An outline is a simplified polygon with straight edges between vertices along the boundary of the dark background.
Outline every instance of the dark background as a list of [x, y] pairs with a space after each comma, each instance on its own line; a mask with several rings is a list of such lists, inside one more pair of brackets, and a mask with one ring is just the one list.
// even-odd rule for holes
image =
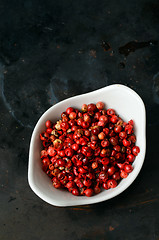
[[[105, 0], [83, 1], [61, 1], [47, 0], [43, 1], [31, 0], [18, 1], [0, 0], [0, 167], [1, 171], [0, 180], [1, 191], [0, 196], [1, 201], [0, 214], [0, 240], [7, 240], [47, 240], [57, 239], [76, 240], [94, 240], [98, 239], [111, 240], [159, 240], [159, 149], [158, 145], [159, 121], [159, 47], [157, 42], [159, 38], [159, 1], [142, 0], [126, 1], [128, 0], [112, 1]], [[135, 181], [125, 192], [111, 200], [94, 205], [62, 208], [55, 207], [46, 203], [36, 196], [30, 188], [27, 181], [29, 143], [34, 126], [41, 115], [53, 104], [68, 97], [98, 89], [114, 83], [121, 83], [132, 88], [141, 96], [145, 104], [147, 113], [147, 151], [144, 165], [139, 175]], [[119, 50], [124, 46], [125, 55]]]

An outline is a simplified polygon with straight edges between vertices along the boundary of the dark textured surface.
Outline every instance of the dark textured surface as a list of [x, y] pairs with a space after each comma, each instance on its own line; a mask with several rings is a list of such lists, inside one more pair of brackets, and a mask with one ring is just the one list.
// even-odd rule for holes
[[[159, 124], [159, 44], [146, 46], [130, 53], [127, 57], [119, 53], [119, 47], [124, 46], [128, 43], [136, 41], [140, 42], [159, 41], [159, 2], [142, 0], [126, 1], [127, 0], [115, 1], [38, 1], [27, 0], [23, 1], [2, 1], [0, 3], [0, 157], [0, 167], [1, 171], [0, 180], [1, 191], [0, 196], [1, 201], [0, 216], [0, 240], [20, 240], [24, 239], [37, 240], [53, 239], [80, 240], [94, 240], [98, 239], [111, 240], [159, 240], [159, 232], [159, 153], [158, 142]], [[53, 104], [68, 97], [97, 89], [113, 83], [122, 83], [132, 88], [141, 96], [145, 103], [147, 112], [147, 152], [145, 162], [141, 172], [133, 184], [121, 195], [111, 200], [94, 205], [64, 208], [53, 207], [44, 202], [31, 191], [27, 181], [28, 155], [29, 144], [32, 131], [37, 121], [43, 112]], [[108, 51], [103, 47], [103, 42], [108, 43]]]

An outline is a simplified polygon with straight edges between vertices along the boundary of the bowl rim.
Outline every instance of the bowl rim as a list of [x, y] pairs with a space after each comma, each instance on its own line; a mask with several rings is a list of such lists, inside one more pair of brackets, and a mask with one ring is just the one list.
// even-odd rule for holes
[[[139, 95], [132, 89], [122, 84], [113, 84], [106, 86], [96, 90], [86, 93], [77, 95], [60, 101], [49, 108], [41, 115], [36, 124], [33, 130], [31, 137], [30, 145], [29, 150], [28, 172], [28, 182], [30, 187], [35, 194], [43, 200], [48, 203], [55, 206], [60, 207], [76, 206], [83, 205], [95, 204], [96, 203], [105, 201], [110, 199], [113, 198], [121, 193], [129, 187], [137, 177], [143, 165], [145, 159], [146, 151], [146, 112], [145, 105], [143, 101]], [[144, 123], [143, 130], [143, 136], [144, 138], [142, 143], [143, 151], [142, 160], [138, 166], [139, 167], [133, 170], [136, 170], [129, 181], [125, 182], [124, 186], [117, 188], [116, 189], [109, 197], [104, 196], [102, 197], [98, 200], [93, 198], [93, 197], [89, 198], [89, 202], [82, 201], [78, 204], [74, 203], [65, 203], [65, 201], [58, 202], [53, 199], [50, 201], [47, 197], [47, 196], [37, 189], [35, 182], [34, 184], [32, 166], [34, 159], [33, 161], [33, 156], [34, 142], [38, 128], [39, 123], [40, 123], [45, 116], [58, 104], [62, 104], [65, 102], [72, 100], [77, 97], [81, 97], [85, 95], [88, 95], [93, 93], [102, 91], [109, 88], [117, 88], [115, 87], [119, 88], [124, 89], [128, 91], [136, 97], [142, 106], [143, 110], [143, 125]], [[125, 179], [121, 180], [124, 181]]]

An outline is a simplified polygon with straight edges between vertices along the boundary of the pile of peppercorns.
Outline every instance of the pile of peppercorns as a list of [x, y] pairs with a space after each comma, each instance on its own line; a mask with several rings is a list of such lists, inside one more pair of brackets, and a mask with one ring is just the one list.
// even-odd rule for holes
[[140, 151], [139, 147], [135, 146], [136, 138], [133, 128], [133, 120], [131, 120], [127, 123], [122, 120], [115, 112], [113, 109], [105, 109], [103, 101], [96, 104], [91, 103], [87, 105], [83, 103], [81, 111], [71, 107], [67, 108], [66, 111], [61, 114], [61, 119], [54, 123], [49, 120], [46, 123], [46, 131], [41, 133], [40, 136], [44, 148], [41, 152], [42, 166], [44, 172], [50, 177], [55, 188], [65, 188], [74, 195], [84, 195], [89, 197], [100, 192], [102, 188], [106, 189], [115, 188], [122, 179], [127, 177], [129, 173], [133, 171], [133, 162]]

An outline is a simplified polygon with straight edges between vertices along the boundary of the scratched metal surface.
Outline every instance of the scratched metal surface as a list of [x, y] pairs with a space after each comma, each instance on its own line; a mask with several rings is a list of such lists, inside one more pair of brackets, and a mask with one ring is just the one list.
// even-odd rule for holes
[[[18, 1], [8, 1], [0, 0], [0, 171], [0, 199], [1, 203], [0, 212], [0, 240], [20, 240], [24, 239], [37, 240], [53, 239], [80, 240], [94, 240], [98, 239], [111, 240], [159, 240], [159, 150], [158, 146], [159, 116], [159, 47], [157, 42], [159, 38], [159, 1], [141, 0], [128, 1], [124, 0], [118, 1], [52, 1], [47, 0], [43, 1], [32, 0]], [[31, 134], [35, 124], [43, 112], [53, 104], [68, 97], [101, 88], [113, 83], [121, 83], [127, 85], [136, 91], [144, 100], [147, 112], [147, 152], [143, 169], [133, 184], [125, 192], [111, 200], [94, 205], [63, 208], [53, 207], [39, 199], [29, 188], [27, 179], [28, 151]]]

